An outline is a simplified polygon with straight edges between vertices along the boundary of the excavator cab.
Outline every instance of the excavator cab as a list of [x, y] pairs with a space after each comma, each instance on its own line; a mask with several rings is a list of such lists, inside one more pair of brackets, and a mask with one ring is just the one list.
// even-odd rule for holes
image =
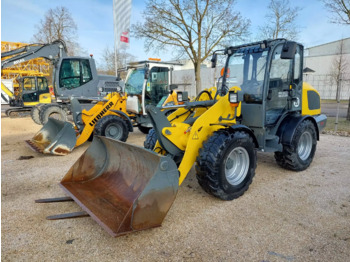
[[48, 96], [50, 96], [50, 92], [48, 84], [46, 77], [33, 77], [27, 76], [29, 77], [24, 77], [20, 79], [19, 80], [21, 88], [20, 89], [20, 95], [22, 95], [22, 97], [24, 104], [29, 103], [35, 102], [44, 103], [40, 100], [42, 100], [42, 95], [44, 94]]

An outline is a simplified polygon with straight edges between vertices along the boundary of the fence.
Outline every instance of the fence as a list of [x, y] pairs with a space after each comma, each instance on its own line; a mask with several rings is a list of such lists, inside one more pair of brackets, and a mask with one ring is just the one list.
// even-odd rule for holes
[[[313, 86], [320, 93], [321, 99], [328, 99], [335, 100], [337, 97], [337, 82], [332, 75], [320, 75], [308, 74], [304, 74], [304, 81], [307, 82]], [[343, 74], [341, 78], [340, 79], [340, 100], [349, 100], [350, 94], [350, 74]]]

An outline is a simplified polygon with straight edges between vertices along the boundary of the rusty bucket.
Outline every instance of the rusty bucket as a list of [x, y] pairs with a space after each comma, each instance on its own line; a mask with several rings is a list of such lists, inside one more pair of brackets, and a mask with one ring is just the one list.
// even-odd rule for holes
[[72, 124], [68, 122], [64, 122], [53, 118], [49, 118], [48, 121], [31, 140], [26, 140], [27, 144], [34, 150], [41, 153], [59, 155], [66, 155], [70, 153], [74, 149], [77, 139], [75, 130]]
[[113, 236], [160, 226], [175, 199], [178, 189], [179, 177], [176, 164], [171, 158], [158, 155], [143, 148], [104, 137], [95, 136], [93, 142], [87, 150], [70, 169], [59, 184], [69, 196], [109, 233]]

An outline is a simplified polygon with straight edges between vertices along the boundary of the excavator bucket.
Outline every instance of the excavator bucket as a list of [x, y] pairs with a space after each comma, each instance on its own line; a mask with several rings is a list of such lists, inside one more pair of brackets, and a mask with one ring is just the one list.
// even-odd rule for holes
[[72, 124], [68, 122], [64, 122], [50, 117], [48, 121], [31, 140], [26, 140], [27, 144], [34, 150], [41, 153], [51, 154], [58, 155], [66, 155], [70, 153], [73, 149], [76, 143], [76, 133], [74, 128]]
[[67, 194], [85, 211], [107, 231], [113, 236], [117, 236], [132, 232], [160, 226], [175, 198], [178, 190], [179, 176], [176, 164], [171, 158], [158, 155], [153, 152], [140, 147], [104, 137], [95, 136], [93, 142], [87, 150], [70, 169], [59, 184]]

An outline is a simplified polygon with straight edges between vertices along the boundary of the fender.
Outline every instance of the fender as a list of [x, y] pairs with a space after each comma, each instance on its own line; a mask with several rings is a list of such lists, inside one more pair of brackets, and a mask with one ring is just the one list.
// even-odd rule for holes
[[276, 135], [281, 138], [280, 139], [280, 143], [284, 145], [291, 145], [291, 142], [295, 133], [297, 126], [303, 121], [307, 119], [308, 119], [314, 124], [316, 132], [317, 138], [318, 141], [319, 139], [319, 129], [315, 119], [312, 116], [308, 115], [300, 116], [302, 115], [288, 115], [282, 122], [278, 128]]
[[256, 148], [259, 148], [259, 145], [257, 140], [255, 136], [253, 131], [248, 127], [244, 125], [238, 124], [234, 124], [236, 125], [229, 126], [229, 129], [233, 131], [243, 131], [247, 133], [253, 138], [253, 142], [254, 142]]
[[229, 132], [242, 131], [243, 131], [247, 133], [253, 138], [253, 142], [254, 142], [256, 148], [260, 147], [259, 146], [258, 142], [255, 136], [253, 131], [248, 127], [244, 125], [238, 124], [231, 125], [223, 124], [214, 124], [216, 125], [220, 125], [226, 127], [231, 131]]
[[119, 115], [127, 121], [127, 125], [128, 125], [129, 132], [133, 132], [133, 126], [131, 120], [128, 115], [123, 112], [119, 110], [109, 110]]

